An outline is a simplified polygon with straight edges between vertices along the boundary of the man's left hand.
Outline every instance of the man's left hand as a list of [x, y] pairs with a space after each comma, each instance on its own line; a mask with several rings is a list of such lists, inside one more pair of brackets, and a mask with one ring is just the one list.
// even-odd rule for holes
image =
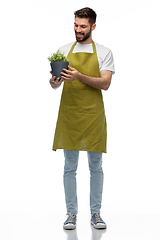
[[65, 69], [62, 70], [65, 72], [61, 72], [61, 77], [62, 75], [61, 79], [64, 81], [69, 81], [78, 80], [79, 73], [76, 69], [69, 66], [68, 67], [69, 70]]

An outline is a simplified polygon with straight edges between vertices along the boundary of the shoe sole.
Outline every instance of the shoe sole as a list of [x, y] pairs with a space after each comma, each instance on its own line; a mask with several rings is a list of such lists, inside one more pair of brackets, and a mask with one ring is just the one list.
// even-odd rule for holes
[[91, 226], [92, 224], [94, 228], [97, 229], [106, 229], [106, 225], [95, 225], [91, 220]]
[[63, 228], [66, 230], [72, 230], [76, 228], [76, 225], [67, 225], [65, 226], [64, 224]]

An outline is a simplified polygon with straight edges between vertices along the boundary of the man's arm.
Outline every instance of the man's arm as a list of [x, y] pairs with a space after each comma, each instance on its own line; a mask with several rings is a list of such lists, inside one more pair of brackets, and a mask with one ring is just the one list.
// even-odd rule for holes
[[87, 85], [94, 88], [99, 89], [107, 90], [109, 88], [111, 81], [112, 76], [112, 72], [107, 70], [102, 70], [101, 73], [101, 77], [93, 77], [85, 75], [80, 73], [79, 76], [78, 80]]
[[64, 81], [71, 81], [76, 79], [77, 80], [89, 86], [94, 88], [99, 89], [107, 90], [109, 87], [111, 82], [112, 76], [112, 72], [107, 70], [102, 70], [101, 73], [101, 77], [94, 77], [88, 76], [79, 72], [74, 68], [68, 67], [69, 70], [63, 69], [66, 73], [61, 73], [62, 76], [63, 74], [62, 79]]

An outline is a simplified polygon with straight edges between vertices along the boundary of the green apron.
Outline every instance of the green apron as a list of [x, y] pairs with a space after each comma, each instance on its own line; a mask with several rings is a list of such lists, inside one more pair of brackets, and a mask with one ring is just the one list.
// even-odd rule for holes
[[[55, 133], [53, 145], [53, 150], [60, 149], [88, 151], [101, 152], [106, 152], [106, 147], [107, 131], [105, 114], [102, 94], [100, 90], [91, 87], [84, 84], [77, 80], [73, 80], [75, 81], [64, 82], [59, 111]], [[95, 45], [92, 40], [93, 49], [93, 53], [80, 52], [76, 53], [72, 53], [73, 50], [77, 42], [75, 42], [68, 53], [69, 63], [70, 66], [78, 70], [79, 72], [89, 76], [100, 77], [99, 66]]]

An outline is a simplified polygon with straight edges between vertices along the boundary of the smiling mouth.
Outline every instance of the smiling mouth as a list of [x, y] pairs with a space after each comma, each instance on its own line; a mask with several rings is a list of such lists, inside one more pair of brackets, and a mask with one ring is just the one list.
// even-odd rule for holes
[[79, 37], [83, 37], [85, 35], [82, 33], [77, 33], [76, 31], [76, 36]]

